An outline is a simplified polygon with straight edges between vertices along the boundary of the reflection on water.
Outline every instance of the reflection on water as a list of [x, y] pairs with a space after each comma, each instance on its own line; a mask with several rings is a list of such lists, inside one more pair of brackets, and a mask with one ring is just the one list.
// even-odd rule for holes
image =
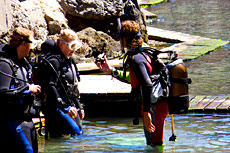
[[177, 142], [171, 142], [168, 140], [171, 135], [170, 118], [169, 116], [166, 121], [164, 140], [164, 147], [153, 148], [146, 146], [145, 141], [142, 125], [136, 126], [132, 126], [132, 119], [122, 118], [105, 118], [89, 119], [84, 122], [85, 128], [84, 126], [85, 132], [83, 136], [69, 137], [67, 136], [62, 138], [54, 139], [47, 139], [49, 140], [40, 139], [40, 152], [82, 152], [80, 151], [89, 152], [171, 152], [184, 152], [230, 152], [230, 115], [199, 115], [192, 114], [188, 115], [180, 115], [174, 117], [175, 125], [175, 133], [177, 136]]
[[[230, 40], [230, 20], [230, 4], [229, 0], [169, 0], [169, 2], [161, 4], [155, 7], [148, 8], [148, 10], [158, 15], [162, 20], [156, 21], [151, 23], [150, 26], [170, 30], [196, 35], [212, 38], [226, 40]], [[230, 95], [230, 53], [230, 46], [226, 45], [212, 53], [194, 61], [187, 62], [189, 74], [188, 76], [192, 78], [193, 82], [190, 86], [190, 93], [193, 95]]]

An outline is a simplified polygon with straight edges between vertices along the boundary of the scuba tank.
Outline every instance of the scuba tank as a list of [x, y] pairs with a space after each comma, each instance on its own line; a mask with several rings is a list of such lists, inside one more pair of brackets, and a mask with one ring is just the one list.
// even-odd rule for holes
[[171, 83], [169, 96], [168, 100], [169, 110], [169, 114], [181, 114], [188, 113], [189, 104], [188, 85], [189, 84], [191, 83], [191, 79], [189, 78], [188, 77], [187, 69], [182, 59], [178, 59], [173, 62], [168, 64], [167, 67], [169, 71], [170, 75], [170, 83]]

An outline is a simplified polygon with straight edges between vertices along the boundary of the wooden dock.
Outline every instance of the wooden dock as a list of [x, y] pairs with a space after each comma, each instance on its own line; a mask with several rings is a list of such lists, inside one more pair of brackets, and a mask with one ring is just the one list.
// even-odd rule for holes
[[[174, 43], [172, 46], [164, 48], [161, 51], [173, 50], [176, 51], [179, 57], [180, 58], [186, 61], [197, 58], [212, 51], [213, 51], [219, 47], [225, 45], [230, 42], [216, 39], [212, 39], [194, 35], [186, 34], [179, 32], [172, 31], [151, 27], [147, 27], [148, 34], [150, 39], [154, 40], [159, 41]], [[79, 71], [85, 71], [98, 70], [97, 66], [93, 63], [79, 63], [78, 66]], [[122, 60], [109, 60], [110, 65], [114, 67], [121, 67], [122, 65]], [[162, 54], [159, 57], [164, 59], [167, 54], [164, 55]]]
[[229, 112], [230, 110], [230, 96], [190, 96], [190, 105], [189, 110], [192, 112], [202, 111], [205, 112]]
[[141, 7], [141, 12], [142, 12], [146, 19], [152, 19], [157, 18], [159, 17], [155, 14], [153, 14], [153, 13], [142, 8]]
[[198, 58], [203, 55], [215, 50], [219, 47], [220, 47], [229, 43], [229, 41], [224, 41], [217, 39], [212, 39], [204, 37], [193, 35], [167, 30], [151, 27], [147, 27], [148, 35], [149, 35], [149, 39], [166, 42], [174, 43], [172, 46], [164, 48], [161, 51], [173, 50], [176, 51], [180, 58], [186, 61]]
[[[85, 110], [89, 116], [132, 116], [131, 108], [133, 105], [130, 99], [130, 94], [131, 88], [129, 84], [125, 84], [110, 76], [106, 75], [81, 75], [81, 81], [79, 84], [79, 89], [81, 93], [81, 100], [85, 105]], [[211, 39], [203, 37], [190, 35], [172, 31], [155, 28], [151, 27], [147, 27], [149, 38], [154, 40], [175, 43], [171, 46], [161, 50], [173, 50], [177, 51], [180, 59], [188, 60], [200, 57], [202, 55], [214, 50], [219, 47], [228, 43], [228, 41], [224, 41], [215, 39]], [[230, 102], [229, 97], [198, 96], [190, 96], [190, 105], [189, 110], [192, 112], [219, 112], [217, 111], [225, 112], [229, 112], [230, 106]], [[78, 68], [80, 72], [99, 70], [94, 63], [84, 63], [82, 64], [78, 64]], [[114, 67], [122, 67], [122, 60], [109, 60], [110, 64]]]
[[[101, 110], [100, 111], [102, 114], [99, 115], [105, 115], [108, 113], [113, 112], [113, 116], [117, 112], [119, 115], [127, 113], [125, 110], [130, 109], [129, 107], [133, 105], [131, 100], [131, 96], [130, 94], [131, 88], [130, 84], [120, 82], [118, 79], [113, 78], [109, 75], [81, 75], [81, 81], [79, 84], [79, 89], [81, 93], [81, 100], [86, 106], [89, 112], [93, 112], [92, 108], [93, 109]], [[190, 102], [189, 111], [192, 112], [229, 112], [230, 108], [230, 96], [190, 96]], [[115, 110], [119, 110], [118, 112]]]

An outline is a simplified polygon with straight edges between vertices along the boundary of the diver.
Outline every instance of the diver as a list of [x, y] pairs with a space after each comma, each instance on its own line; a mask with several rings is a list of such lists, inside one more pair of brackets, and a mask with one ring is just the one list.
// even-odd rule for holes
[[1, 131], [1, 137], [3, 142], [1, 144], [1, 149], [10, 152], [34, 153], [38, 152], [38, 144], [36, 130], [34, 125], [32, 121], [32, 117], [36, 114], [36, 110], [33, 107], [33, 96], [41, 91], [41, 86], [30, 83], [31, 67], [26, 59], [29, 54], [30, 50], [35, 47], [34, 33], [27, 29], [20, 27], [14, 29], [12, 34], [10, 38], [9, 44], [0, 44], [0, 86], [1, 108], [0, 114], [2, 119], [1, 120], [1, 128], [3, 128]]
[[85, 115], [83, 107], [80, 102], [80, 96], [78, 88], [79, 75], [76, 64], [72, 56], [82, 45], [74, 31], [69, 29], [65, 29], [61, 31], [57, 42], [50, 40], [45, 41], [42, 45], [42, 50], [46, 53], [46, 57], [42, 58], [39, 68], [38, 66], [38, 80], [43, 90], [42, 91], [45, 95], [44, 102], [45, 100], [45, 108], [44, 113], [46, 116], [46, 129], [48, 132], [50, 137], [58, 137], [63, 135], [61, 134], [82, 135], [83, 133], [82, 125], [80, 121], [84, 118]]
[[[127, 20], [122, 22], [119, 26], [120, 26], [120, 33], [121, 45], [128, 50], [129, 56], [123, 56], [126, 57], [125, 62], [129, 67], [129, 75], [125, 75], [122, 71], [114, 68], [109, 65], [105, 56], [104, 58], [104, 62], [97, 62], [96, 60], [96, 64], [100, 69], [101, 71], [106, 72], [119, 80], [130, 83], [132, 88], [133, 95], [137, 95], [136, 99], [142, 102], [142, 113], [144, 129], [147, 145], [155, 146], [156, 145], [162, 145], [163, 141], [164, 125], [165, 119], [168, 113], [168, 104], [166, 99], [162, 98], [153, 103], [152, 100], [152, 93], [153, 85], [152, 81], [150, 77], [151, 74], [158, 74], [160, 69], [162, 65], [161, 64], [157, 64], [152, 60], [148, 56], [141, 53], [142, 49], [143, 40], [141, 37], [141, 33], [139, 25], [135, 21]], [[130, 76], [130, 80], [126, 79]]]

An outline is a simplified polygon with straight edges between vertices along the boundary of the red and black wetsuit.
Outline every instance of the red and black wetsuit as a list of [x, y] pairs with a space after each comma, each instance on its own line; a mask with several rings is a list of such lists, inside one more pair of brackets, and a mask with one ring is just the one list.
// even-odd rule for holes
[[131, 53], [127, 60], [128, 60], [130, 80], [131, 86], [134, 90], [139, 88], [141, 93], [143, 110], [145, 112], [150, 112], [152, 117], [152, 122], [155, 127], [155, 131], [154, 133], [150, 133], [144, 128], [146, 140], [148, 145], [161, 145], [163, 142], [163, 137], [164, 125], [165, 119], [168, 113], [168, 103], [164, 100], [160, 100], [154, 104], [152, 104], [152, 100], [151, 97], [152, 92], [153, 84], [150, 78], [150, 75], [159, 73], [159, 66], [146, 55], [146, 56], [142, 55], [145, 53], [140, 53], [139, 49], [141, 49], [141, 47], [136, 47], [138, 48], [132, 48], [128, 51], [133, 53], [134, 54]]

